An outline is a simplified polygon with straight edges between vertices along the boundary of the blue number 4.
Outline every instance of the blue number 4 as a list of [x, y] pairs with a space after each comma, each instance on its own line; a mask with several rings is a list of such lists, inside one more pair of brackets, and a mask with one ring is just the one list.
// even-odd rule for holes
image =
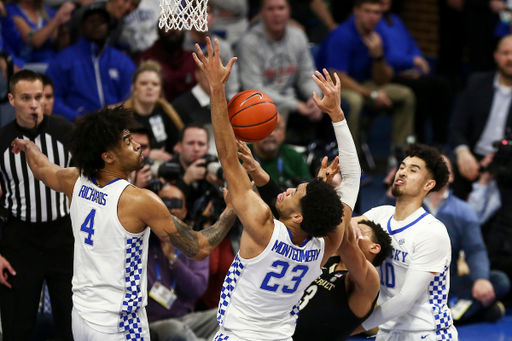
[[96, 210], [92, 209], [81, 226], [80, 230], [87, 233], [89, 235], [85, 238], [84, 242], [89, 245], [93, 245], [92, 235], [94, 234], [94, 219]]
[[[282, 268], [280, 273], [274, 272], [268, 272], [265, 277], [260, 287], [262, 289], [274, 292], [276, 292], [280, 284], [274, 284], [273, 286], [269, 286], [268, 283], [272, 277], [279, 279], [283, 277], [286, 273], [289, 267], [288, 263], [283, 261], [277, 260], [272, 265], [272, 267], [276, 267], [281, 266]], [[306, 265], [296, 265], [292, 270], [292, 272], [296, 272], [301, 271], [301, 274], [292, 278], [292, 280], [296, 284], [290, 289], [286, 284], [282, 288], [283, 293], [294, 293], [297, 289], [302, 279], [305, 275], [309, 269]]]

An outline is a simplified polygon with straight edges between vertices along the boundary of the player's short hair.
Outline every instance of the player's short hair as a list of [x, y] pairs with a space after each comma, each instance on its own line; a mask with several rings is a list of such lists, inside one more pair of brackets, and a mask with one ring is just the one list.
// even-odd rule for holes
[[16, 85], [21, 81], [25, 81], [34, 82], [38, 80], [42, 82], [43, 84], [43, 80], [41, 76], [33, 71], [24, 69], [19, 71], [12, 76], [10, 80], [9, 85], [10, 93], [13, 94]]
[[301, 225], [301, 229], [306, 232], [315, 237], [323, 237], [334, 231], [339, 224], [341, 224], [343, 216], [343, 204], [332, 186], [321, 179], [317, 178], [309, 182], [306, 187], [306, 194], [300, 201], [303, 219]]
[[421, 144], [412, 144], [406, 152], [407, 157], [417, 157], [421, 159], [425, 162], [427, 169], [431, 175], [432, 179], [436, 181], [436, 186], [430, 191], [437, 191], [445, 186], [449, 178], [450, 173], [441, 153], [436, 148]]
[[381, 265], [391, 252], [392, 248], [392, 240], [388, 233], [381, 227], [381, 225], [369, 220], [363, 220], [358, 222], [358, 224], [362, 224], [368, 226], [372, 229], [373, 235], [372, 233], [371, 240], [376, 244], [380, 245], [381, 249], [379, 253], [375, 255], [374, 259], [373, 259], [372, 263], [375, 267], [379, 267]]
[[380, 4], [380, 0], [356, 0], [354, 4], [354, 7], [360, 7], [364, 4]]
[[101, 155], [105, 152], [112, 150], [118, 147], [123, 135], [123, 131], [131, 127], [136, 125], [132, 110], [125, 108], [122, 105], [111, 108], [105, 106], [100, 110], [86, 114], [78, 120], [78, 122], [70, 134], [70, 151], [73, 157], [74, 164], [82, 175], [86, 177], [95, 177], [100, 169], [105, 168], [105, 163]]

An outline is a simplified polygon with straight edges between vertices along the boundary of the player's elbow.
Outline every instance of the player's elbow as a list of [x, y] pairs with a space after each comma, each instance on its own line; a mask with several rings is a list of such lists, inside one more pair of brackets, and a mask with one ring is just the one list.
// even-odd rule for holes
[[206, 259], [211, 253], [213, 250], [213, 248], [209, 245], [203, 245], [196, 254], [195, 256], [191, 257], [191, 259], [198, 261], [202, 261]]

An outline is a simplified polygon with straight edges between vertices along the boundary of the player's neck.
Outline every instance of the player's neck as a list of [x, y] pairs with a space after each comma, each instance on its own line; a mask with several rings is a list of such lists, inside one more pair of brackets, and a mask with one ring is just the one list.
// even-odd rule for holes
[[130, 172], [126, 173], [116, 169], [106, 168], [99, 170], [95, 179], [96, 179], [97, 184], [101, 187], [105, 186], [105, 185], [114, 180], [120, 178], [126, 180], [128, 180]]
[[418, 209], [422, 206], [422, 204], [424, 197], [422, 196], [418, 196], [416, 197], [401, 197], [397, 198], [395, 211], [394, 218], [397, 221], [402, 221], [406, 219]]
[[310, 237], [310, 235], [302, 230], [301, 231], [300, 225], [295, 224], [292, 220], [293, 219], [279, 219], [289, 230], [291, 233], [292, 237], [292, 241], [294, 245], [301, 245], [306, 239]]

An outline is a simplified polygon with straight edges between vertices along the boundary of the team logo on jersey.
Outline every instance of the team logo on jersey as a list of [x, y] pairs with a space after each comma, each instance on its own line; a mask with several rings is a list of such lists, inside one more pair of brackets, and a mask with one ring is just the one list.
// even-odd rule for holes
[[119, 74], [118, 70], [114, 68], [110, 68], [108, 71], [110, 78], [114, 80], [118, 80], [119, 78]]
[[405, 243], [405, 239], [403, 238], [399, 240], [399, 245], [403, 245]]

